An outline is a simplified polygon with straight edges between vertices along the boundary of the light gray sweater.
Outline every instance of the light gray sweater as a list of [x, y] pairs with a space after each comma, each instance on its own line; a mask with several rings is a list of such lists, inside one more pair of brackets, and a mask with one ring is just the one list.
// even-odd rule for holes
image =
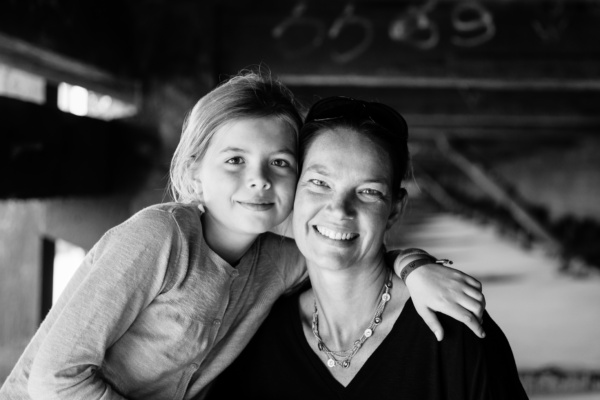
[[272, 305], [279, 296], [306, 276], [304, 261], [292, 240], [270, 233], [262, 234], [234, 268], [208, 247], [202, 235], [201, 213], [196, 206], [169, 203], [150, 207], [141, 211], [120, 225], [107, 232], [88, 254], [57, 303], [52, 309], [33, 338], [0, 391], [1, 399], [189, 399], [195, 396], [233, 361], [245, 346], [267, 315]]

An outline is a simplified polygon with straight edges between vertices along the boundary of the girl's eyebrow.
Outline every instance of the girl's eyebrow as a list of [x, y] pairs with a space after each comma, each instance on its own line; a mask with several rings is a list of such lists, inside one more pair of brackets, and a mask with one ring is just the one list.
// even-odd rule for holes
[[296, 153], [290, 149], [288, 148], [285, 148], [281, 149], [272, 153], [273, 154], [287, 154], [295, 158], [296, 157]]
[[247, 153], [247, 151], [241, 148], [229, 146], [221, 150], [220, 153], [234, 152], [239, 153]]
[[[229, 153], [227, 152], [241, 153], [245, 154], [249, 153], [247, 150], [237, 147], [228, 146], [220, 151], [220, 153]], [[290, 149], [288, 148], [282, 148], [284, 149], [277, 150], [271, 153], [272, 154], [287, 154], [293, 157], [296, 157], [296, 153]]]

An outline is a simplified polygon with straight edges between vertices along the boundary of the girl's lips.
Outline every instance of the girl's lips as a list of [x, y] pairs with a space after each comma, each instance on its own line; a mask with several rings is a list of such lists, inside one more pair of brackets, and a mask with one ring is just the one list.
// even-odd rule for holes
[[340, 231], [332, 229], [317, 225], [312, 226], [320, 235], [332, 240], [341, 241], [351, 241], [359, 237], [358, 233]]
[[237, 201], [239, 202], [236, 202], [244, 208], [253, 211], [266, 211], [274, 207], [275, 203], [265, 203], [261, 202], [259, 203], [247, 202], [243, 202]]

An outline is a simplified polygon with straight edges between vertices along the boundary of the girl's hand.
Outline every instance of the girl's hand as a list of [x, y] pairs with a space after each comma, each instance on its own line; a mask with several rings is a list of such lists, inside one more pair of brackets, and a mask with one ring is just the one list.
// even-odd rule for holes
[[485, 307], [485, 300], [480, 282], [472, 277], [458, 270], [438, 264], [432, 263], [421, 266], [408, 275], [405, 282], [410, 292], [415, 307], [417, 311], [435, 335], [438, 341], [443, 340], [444, 330], [435, 313], [440, 312], [466, 324], [479, 338], [485, 338], [485, 333], [481, 324], [483, 314]]

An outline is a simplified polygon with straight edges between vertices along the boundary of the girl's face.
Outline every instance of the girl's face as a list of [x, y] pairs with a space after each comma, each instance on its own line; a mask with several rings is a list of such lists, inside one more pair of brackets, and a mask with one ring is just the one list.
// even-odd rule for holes
[[305, 257], [313, 263], [328, 269], [341, 269], [353, 266], [369, 265], [381, 256], [384, 234], [388, 226], [395, 220], [399, 204], [393, 201], [392, 190], [392, 172], [388, 155], [376, 144], [353, 130], [345, 128], [338, 128], [321, 133], [310, 146], [306, 154], [297, 188], [293, 216], [294, 237], [299, 248]]
[[245, 236], [263, 233], [282, 222], [289, 214], [292, 208], [297, 176], [296, 145], [296, 136], [292, 129], [283, 120], [273, 117], [271, 118], [241, 119], [222, 126], [214, 135], [194, 175], [197, 191], [201, 194], [206, 213], [207, 224], [211, 225], [213, 230], [225, 235], [224, 240], [236, 240], [236, 233]]

